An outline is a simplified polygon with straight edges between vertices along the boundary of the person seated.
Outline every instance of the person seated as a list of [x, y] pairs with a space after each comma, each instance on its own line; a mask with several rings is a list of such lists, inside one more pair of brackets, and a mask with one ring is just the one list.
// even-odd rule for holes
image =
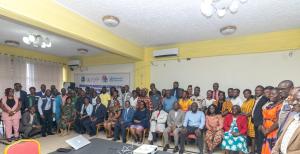
[[223, 127], [223, 118], [221, 114], [218, 114], [220, 113], [216, 111], [217, 106], [213, 104], [211, 104], [208, 108], [207, 112], [206, 121], [206, 134], [205, 139], [208, 149], [208, 153], [211, 154], [212, 154], [215, 148], [222, 142], [223, 134], [224, 134]]
[[161, 103], [159, 103], [157, 107], [157, 110], [153, 112], [150, 121], [150, 129], [148, 137], [148, 140], [152, 146], [154, 141], [155, 143], [157, 140], [157, 134], [158, 132], [163, 133], [164, 129], [165, 129], [168, 113], [164, 111]]
[[180, 98], [178, 102], [179, 102], [180, 106], [182, 111], [187, 112], [189, 109], [192, 103], [192, 101], [189, 97], [188, 99], [188, 95], [187, 91], [183, 91], [182, 94], [182, 98]]
[[272, 150], [272, 154], [296, 154], [300, 153], [300, 108], [300, 93], [299, 91], [297, 95], [296, 93], [297, 100], [294, 102], [293, 103], [293, 112], [294, 112], [293, 116], [289, 117], [289, 118], [286, 123], [281, 134], [278, 139], [275, 145]]
[[178, 104], [177, 102], [173, 105], [173, 109], [169, 112], [167, 119], [167, 125], [168, 127], [164, 130], [163, 134], [164, 142], [164, 147], [163, 151], [167, 151], [170, 148], [169, 143], [169, 134], [172, 133], [174, 137], [174, 141], [175, 147], [173, 151], [174, 153], [178, 152], [179, 148], [178, 146], [179, 134], [182, 128], [185, 115], [185, 111], [184, 113], [180, 108], [179, 102]]
[[61, 135], [66, 135], [68, 130], [67, 130], [69, 125], [74, 121], [75, 114], [75, 110], [72, 104], [72, 99], [71, 97], [67, 97], [65, 102], [63, 106], [62, 107], [62, 115], [59, 127], [60, 129]]
[[100, 123], [103, 123], [107, 113], [106, 107], [101, 103], [101, 100], [99, 96], [98, 96], [96, 100], [96, 105], [93, 106], [93, 111], [91, 116], [89, 120], [87, 120], [84, 122], [84, 126], [86, 130], [89, 134], [91, 136], [97, 135], [96, 134], [96, 125]]
[[225, 154], [229, 154], [231, 150], [232, 151], [239, 152], [240, 154], [243, 153], [248, 153], [247, 140], [247, 116], [241, 114], [241, 109], [239, 105], [234, 105], [232, 108], [232, 115], [231, 113], [226, 115], [224, 122], [224, 129], [225, 131], [223, 140], [221, 146], [222, 149], [225, 149]]
[[77, 133], [84, 134], [85, 132], [84, 127], [84, 123], [85, 125], [86, 121], [89, 121], [93, 111], [93, 107], [91, 103], [90, 104], [90, 99], [88, 97], [84, 97], [83, 101], [83, 105], [82, 105], [80, 113], [76, 120], [77, 121], [75, 125], [76, 131]]
[[180, 133], [180, 148], [179, 153], [182, 154], [184, 153], [185, 149], [184, 150], [185, 142], [185, 141], [188, 135], [193, 134], [197, 135], [196, 136], [196, 142], [201, 154], [203, 154], [203, 139], [202, 132], [205, 125], [205, 116], [203, 112], [198, 110], [198, 104], [196, 103], [192, 103], [191, 107], [191, 111], [188, 111], [185, 116], [185, 118], [183, 124], [183, 128]]
[[108, 119], [104, 122], [104, 127], [107, 133], [106, 132], [107, 137], [106, 135], [107, 138], [111, 138], [113, 137], [113, 133], [112, 129], [115, 125], [119, 118], [121, 114], [120, 109], [120, 103], [117, 102], [119, 101], [113, 101], [112, 99], [112, 102], [114, 102], [113, 106], [109, 107], [108, 115]]
[[135, 111], [135, 109], [131, 107], [130, 101], [125, 101], [124, 109], [121, 111], [121, 115], [118, 121], [115, 125], [114, 130], [114, 139], [112, 140], [117, 141], [119, 138], [119, 132], [121, 129], [122, 142], [125, 143], [126, 143], [126, 129], [132, 124], [133, 118]]
[[144, 130], [145, 129], [149, 128], [149, 124], [150, 114], [146, 107], [146, 103], [143, 101], [141, 101], [138, 106], [136, 112], [134, 114], [133, 119], [133, 123], [130, 127], [130, 131], [133, 137], [135, 142], [142, 143], [143, 138], [143, 134]]
[[41, 126], [38, 118], [36, 112], [36, 106], [31, 106], [22, 116], [20, 126], [19, 132], [23, 133], [23, 138], [30, 138], [40, 133], [41, 131]]

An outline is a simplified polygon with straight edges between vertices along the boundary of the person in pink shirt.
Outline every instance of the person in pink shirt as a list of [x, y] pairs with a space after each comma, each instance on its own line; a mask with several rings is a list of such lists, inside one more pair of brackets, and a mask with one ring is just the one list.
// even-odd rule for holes
[[[14, 96], [14, 90], [11, 88], [7, 88], [5, 91], [5, 96], [1, 98], [1, 104], [0, 106], [3, 111], [2, 114], [2, 119], [4, 123], [6, 132], [6, 137], [8, 142], [11, 142], [13, 139], [18, 140], [19, 138], [19, 125], [21, 117], [21, 113], [20, 110], [21, 106], [18, 98]], [[14, 130], [14, 139], [12, 136], [12, 127]]]

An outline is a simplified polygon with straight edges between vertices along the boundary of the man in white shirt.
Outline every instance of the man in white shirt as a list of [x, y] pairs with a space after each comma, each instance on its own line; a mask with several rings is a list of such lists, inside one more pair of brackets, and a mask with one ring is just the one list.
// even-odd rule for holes
[[212, 90], [208, 90], [207, 93], [207, 95], [205, 99], [204, 98], [204, 103], [202, 103], [206, 105], [206, 108], [213, 104], [213, 103], [217, 101], [217, 100], [213, 98], [213, 91]]
[[233, 95], [234, 95], [232, 99], [231, 100], [233, 107], [235, 105], [239, 105], [241, 108], [241, 106], [243, 102], [243, 100], [239, 97], [240, 93], [240, 90], [236, 88], [235, 90], [234, 88]]
[[300, 92], [297, 93], [299, 99], [296, 102], [295, 101], [293, 106], [294, 112], [298, 112], [292, 117], [291, 116], [284, 128], [282, 133], [278, 139], [273, 149], [272, 150], [272, 154], [299, 154], [300, 152]]

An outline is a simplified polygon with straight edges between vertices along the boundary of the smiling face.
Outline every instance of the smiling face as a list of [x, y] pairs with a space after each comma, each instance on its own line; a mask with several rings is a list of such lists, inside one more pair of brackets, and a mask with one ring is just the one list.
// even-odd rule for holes
[[215, 112], [216, 110], [214, 105], [211, 105], [208, 110], [209, 110], [210, 114], [215, 114]]
[[271, 91], [270, 96], [270, 101], [276, 103], [280, 100], [279, 90], [275, 88]]

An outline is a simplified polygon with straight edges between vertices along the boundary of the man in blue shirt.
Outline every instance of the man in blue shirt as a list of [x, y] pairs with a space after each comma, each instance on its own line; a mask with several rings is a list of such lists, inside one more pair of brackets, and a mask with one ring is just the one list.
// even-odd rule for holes
[[170, 111], [174, 108], [173, 107], [174, 103], [177, 101], [176, 97], [171, 95], [171, 91], [170, 90], [166, 90], [166, 96], [163, 100], [162, 105], [163, 103], [164, 112], [165, 110], [168, 114], [169, 112]]
[[184, 149], [185, 141], [187, 136], [191, 134], [195, 134], [196, 136], [196, 142], [201, 154], [203, 154], [203, 140], [202, 131], [205, 125], [205, 116], [203, 112], [202, 111], [198, 111], [198, 104], [196, 103], [192, 103], [191, 107], [191, 111], [188, 111], [185, 116], [185, 118], [183, 124], [183, 128], [180, 135], [180, 149], [179, 154], [183, 154], [185, 150]]
[[135, 110], [130, 106], [130, 102], [129, 101], [125, 101], [124, 109], [121, 111], [121, 115], [119, 120], [116, 124], [114, 130], [114, 137], [113, 141], [117, 141], [119, 137], [119, 132], [121, 129], [122, 141], [124, 143], [126, 143], [126, 129], [132, 124], [133, 120], [133, 118]]

